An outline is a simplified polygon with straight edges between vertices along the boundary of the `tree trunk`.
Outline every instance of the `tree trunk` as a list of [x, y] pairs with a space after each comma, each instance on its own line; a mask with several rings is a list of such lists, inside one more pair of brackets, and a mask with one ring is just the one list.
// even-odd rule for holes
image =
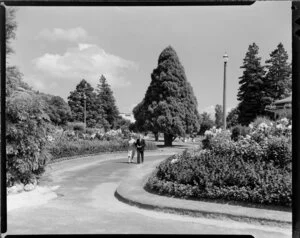
[[155, 141], [158, 141], [159, 139], [159, 133], [154, 133], [155, 139]]
[[173, 135], [171, 134], [164, 134], [164, 145], [167, 146], [172, 146], [173, 139]]

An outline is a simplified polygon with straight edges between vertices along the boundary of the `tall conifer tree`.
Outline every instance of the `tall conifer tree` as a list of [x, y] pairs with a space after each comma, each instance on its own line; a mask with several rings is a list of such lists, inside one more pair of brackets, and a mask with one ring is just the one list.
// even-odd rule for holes
[[[159, 132], [164, 133], [164, 137], [165, 145], [172, 145], [172, 141], [178, 136], [183, 136], [188, 133], [198, 132], [200, 117], [197, 108], [197, 101], [190, 84], [187, 80], [184, 70], [174, 49], [170, 46], [161, 51], [158, 61], [158, 66], [153, 71], [151, 75], [151, 82], [146, 92], [143, 102], [139, 104], [137, 109], [134, 109], [136, 119], [138, 124], [142, 124], [148, 130], [156, 133]], [[143, 117], [138, 115], [143, 115]]]
[[244, 69], [243, 74], [239, 79], [240, 79], [239, 83], [240, 85], [238, 93], [238, 99], [240, 102], [238, 106], [239, 116], [239, 122], [243, 125], [248, 125], [252, 121], [259, 115], [264, 115], [265, 111], [264, 110], [267, 103], [269, 102], [265, 101], [266, 94], [264, 86], [264, 78], [265, 72], [264, 68], [261, 64], [261, 57], [258, 56], [259, 47], [254, 43], [249, 46], [249, 47], [245, 57], [243, 61], [243, 66], [240, 68]]
[[291, 66], [288, 62], [288, 55], [282, 43], [279, 43], [276, 49], [270, 53], [270, 58], [266, 62], [266, 67], [268, 71], [265, 78], [265, 85], [266, 91], [270, 101], [273, 101], [287, 97], [291, 94], [292, 90], [291, 71]]
[[73, 120], [77, 121], [84, 122], [84, 94], [86, 98], [86, 117], [87, 127], [95, 127], [100, 120], [101, 122], [102, 115], [103, 113], [101, 108], [96, 102], [96, 92], [95, 94], [94, 89], [85, 79], [81, 80], [79, 84], [77, 85], [75, 90], [71, 92], [68, 98], [68, 103], [70, 107], [72, 114], [72, 116]]
[[102, 74], [99, 80], [99, 84], [97, 86], [97, 103], [100, 104], [103, 109], [104, 113], [104, 118], [109, 124], [110, 128], [113, 128], [119, 118], [119, 111], [116, 105], [116, 102], [109, 84], [108, 84], [106, 79]]

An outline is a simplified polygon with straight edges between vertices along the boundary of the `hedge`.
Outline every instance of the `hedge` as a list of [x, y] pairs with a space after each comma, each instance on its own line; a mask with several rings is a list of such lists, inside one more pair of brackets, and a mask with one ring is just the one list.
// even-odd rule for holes
[[216, 199], [247, 202], [257, 204], [274, 205], [291, 207], [292, 201], [291, 161], [284, 167], [274, 165], [274, 161], [252, 161], [254, 160], [245, 161], [242, 156], [225, 156], [216, 155], [210, 151], [185, 151], [184, 153], [172, 156], [163, 162], [157, 167], [157, 171], [149, 178], [145, 186], [145, 189], [162, 195], [166, 195], [183, 198], [202, 199]]
[[[89, 140], [79, 139], [75, 140], [58, 140], [51, 145], [50, 152], [52, 156], [52, 161], [64, 157], [69, 157], [77, 155], [81, 155], [94, 154], [104, 152], [109, 152], [126, 151], [128, 148], [128, 144], [127, 140], [114, 140], [108, 141], [94, 140]], [[152, 150], [157, 149], [156, 143], [146, 141], [146, 145], [145, 150]]]

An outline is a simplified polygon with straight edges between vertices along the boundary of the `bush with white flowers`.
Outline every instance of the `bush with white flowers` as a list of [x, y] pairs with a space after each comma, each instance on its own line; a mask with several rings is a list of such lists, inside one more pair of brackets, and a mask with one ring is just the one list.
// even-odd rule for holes
[[292, 123], [289, 119], [284, 118], [275, 122], [264, 118], [258, 118], [246, 128], [241, 126], [235, 131], [245, 130], [233, 138], [231, 136], [231, 131], [213, 128], [206, 130], [202, 148], [197, 150], [187, 151], [171, 157], [161, 163], [157, 169], [157, 173], [151, 176], [145, 186], [147, 190], [160, 194], [184, 198], [203, 199], [203, 198], [229, 200], [241, 201], [249, 203], [276, 205], [291, 207], [292, 201], [292, 154], [291, 137]]

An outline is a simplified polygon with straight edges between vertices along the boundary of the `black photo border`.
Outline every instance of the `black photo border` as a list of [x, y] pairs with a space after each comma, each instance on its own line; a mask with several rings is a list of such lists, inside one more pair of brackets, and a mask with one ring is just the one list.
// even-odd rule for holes
[[[152, 6], [206, 6], [247, 5], [252, 5], [256, 1], [230, 0], [5, 0], [0, 0], [0, 81], [1, 93], [0, 97], [1, 111], [1, 152], [0, 175], [1, 187], [0, 191], [1, 207], [0, 219], [1, 231], [1, 235], [7, 232], [7, 202], [6, 179], [6, 142], [5, 138], [6, 130], [5, 105], [6, 77], [6, 40], [5, 21], [6, 7], [21, 6], [56, 6], [60, 7], [67, 6]], [[292, 118], [294, 123], [292, 129], [292, 165], [292, 217], [293, 238], [300, 238], [300, 204], [296, 203], [300, 201], [300, 153], [300, 122], [300, 108], [300, 1], [291, 1], [292, 35]], [[254, 236], [230, 235], [199, 235], [196, 236], [215, 237], [252, 237]], [[41, 236], [46, 237], [59, 236], [54, 234], [52, 235], [7, 235], [7, 237], [24, 237]], [[90, 235], [74, 235], [77, 237], [91, 236]], [[143, 235], [144, 238], [152, 235]], [[61, 235], [64, 236], [75, 236], [73, 235]], [[129, 235], [133, 237], [138, 235]]]

